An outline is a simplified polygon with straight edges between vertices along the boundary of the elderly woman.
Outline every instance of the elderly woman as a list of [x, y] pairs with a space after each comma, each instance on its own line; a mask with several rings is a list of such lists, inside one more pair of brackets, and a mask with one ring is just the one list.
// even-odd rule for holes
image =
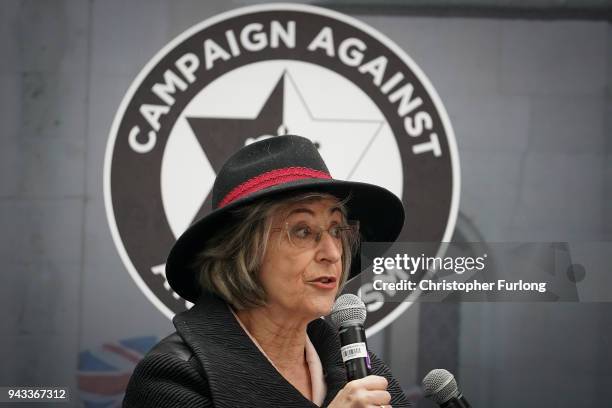
[[173, 290], [196, 305], [172, 319], [177, 331], [153, 348], [136, 367], [125, 394], [124, 407], [331, 407], [400, 407], [410, 405], [387, 367], [374, 355], [370, 355], [373, 375], [347, 383], [337, 331], [320, 317], [328, 314], [345, 282], [359, 273], [356, 250], [360, 234], [367, 241], [395, 241], [403, 224], [404, 213], [401, 203], [392, 193], [378, 186], [332, 179], [315, 146], [307, 139], [297, 136], [280, 136], [257, 142], [241, 149], [224, 164], [213, 186], [213, 211], [192, 225], [177, 241], [170, 253], [166, 266], [167, 279]]

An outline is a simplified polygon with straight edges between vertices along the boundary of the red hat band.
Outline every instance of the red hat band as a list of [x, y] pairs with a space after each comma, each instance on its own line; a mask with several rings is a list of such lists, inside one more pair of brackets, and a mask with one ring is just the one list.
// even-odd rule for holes
[[269, 171], [247, 180], [230, 191], [219, 203], [218, 208], [221, 208], [230, 203], [245, 196], [273, 186], [303, 179], [332, 179], [331, 175], [322, 171], [304, 167], [288, 167]]

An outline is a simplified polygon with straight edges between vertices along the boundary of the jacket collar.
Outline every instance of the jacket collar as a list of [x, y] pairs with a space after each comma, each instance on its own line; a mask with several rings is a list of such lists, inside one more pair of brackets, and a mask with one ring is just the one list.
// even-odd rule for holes
[[[287, 407], [317, 407], [307, 399], [282, 376], [259, 350], [240, 326], [224, 301], [209, 293], [204, 293], [191, 309], [175, 316], [173, 322], [178, 332], [194, 353], [204, 368], [210, 387], [210, 391], [216, 407], [230, 407], [234, 408], [282, 406]], [[311, 341], [317, 351], [322, 364], [327, 386], [327, 394], [323, 405], [327, 406], [346, 382], [346, 376], [340, 353], [340, 344], [336, 331], [322, 319], [316, 319], [308, 325], [307, 331]]]

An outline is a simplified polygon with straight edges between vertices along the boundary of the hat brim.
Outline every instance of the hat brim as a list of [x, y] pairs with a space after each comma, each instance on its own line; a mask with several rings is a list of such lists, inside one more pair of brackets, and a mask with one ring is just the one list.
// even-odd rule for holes
[[[399, 198], [385, 188], [372, 184], [330, 179], [303, 179], [271, 187], [252, 194], [213, 211], [192, 224], [178, 239], [170, 251], [166, 264], [166, 277], [170, 286], [178, 295], [191, 302], [195, 302], [199, 296], [200, 292], [197, 280], [197, 272], [193, 266], [197, 255], [206, 245], [207, 240], [222, 229], [232, 217], [232, 210], [254, 202], [262, 198], [281, 198], [286, 195], [292, 195], [304, 192], [315, 192], [328, 193], [342, 199], [351, 196], [346, 204], [349, 219], [360, 221], [361, 242], [394, 242], [400, 233], [404, 223], [404, 208]], [[358, 250], [353, 259], [349, 279], [361, 274], [360, 255]]]

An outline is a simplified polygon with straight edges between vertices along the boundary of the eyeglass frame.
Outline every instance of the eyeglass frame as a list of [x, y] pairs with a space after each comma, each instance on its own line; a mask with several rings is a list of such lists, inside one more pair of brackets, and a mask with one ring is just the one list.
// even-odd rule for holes
[[[285, 231], [288, 241], [294, 248], [303, 249], [310, 249], [315, 248], [321, 241], [323, 236], [323, 232], [327, 232], [334, 241], [337, 239], [328, 231], [335, 227], [340, 227], [342, 231], [351, 230], [355, 233], [355, 242], [359, 241], [359, 229], [360, 225], [359, 220], [348, 220], [342, 224], [333, 224], [326, 228], [320, 225], [317, 225], [318, 231], [316, 232], [316, 236], [314, 240], [315, 245], [311, 247], [301, 247], [294, 243], [291, 237], [289, 226], [289, 221], [285, 221], [282, 227], [271, 228], [270, 231]], [[342, 242], [340, 237], [340, 248], [342, 248]], [[351, 246], [354, 242], [348, 242]], [[304, 221], [300, 221], [295, 223], [298, 224]]]

